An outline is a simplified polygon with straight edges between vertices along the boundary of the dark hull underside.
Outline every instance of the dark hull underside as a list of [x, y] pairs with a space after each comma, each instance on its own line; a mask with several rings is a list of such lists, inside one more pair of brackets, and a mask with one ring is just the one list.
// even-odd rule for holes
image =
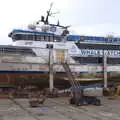
[[[14, 71], [10, 72], [11, 71], [7, 72], [0, 72], [0, 85], [13, 85], [17, 86], [21, 85], [25, 86], [26, 85], [37, 85], [41, 87], [49, 87], [49, 73], [39, 72], [18, 71]], [[76, 76], [76, 79], [80, 80], [80, 83], [84, 84], [88, 83], [92, 84], [90, 83], [103, 83], [103, 74], [102, 72], [96, 73], [91, 73], [85, 72], [87, 73], [81, 73]], [[55, 74], [54, 75], [54, 85], [59, 88], [66, 88], [70, 86], [66, 73], [57, 73]], [[108, 83], [113, 83], [118, 82], [116, 83], [120, 82], [120, 74], [116, 74], [112, 72], [108, 72]]]

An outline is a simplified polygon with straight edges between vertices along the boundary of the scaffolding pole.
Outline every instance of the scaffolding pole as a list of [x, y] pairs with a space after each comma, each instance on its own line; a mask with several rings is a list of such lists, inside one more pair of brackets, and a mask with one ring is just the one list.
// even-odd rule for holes
[[53, 45], [52, 44], [48, 44], [49, 52], [49, 86], [50, 92], [52, 92], [54, 87], [54, 83], [53, 70]]
[[107, 79], [107, 56], [106, 52], [108, 51], [104, 50], [103, 51], [103, 74], [104, 84], [104, 88], [107, 88], [108, 84]]

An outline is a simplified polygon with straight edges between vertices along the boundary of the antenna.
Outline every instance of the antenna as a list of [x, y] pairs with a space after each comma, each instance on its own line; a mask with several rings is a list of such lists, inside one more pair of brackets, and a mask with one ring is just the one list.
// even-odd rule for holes
[[48, 21], [49, 16], [50, 16], [54, 13], [50, 13], [53, 5], [53, 3], [51, 3], [50, 6], [49, 10], [47, 12], [46, 20], [44, 16], [41, 16], [41, 20], [39, 20], [34, 24], [40, 24], [38, 23], [43, 22], [45, 24], [49, 24]]
[[57, 24], [50, 24], [49, 21], [49, 17], [53, 15], [54, 14], [61, 13], [59, 11], [54, 13], [51, 12], [51, 11], [53, 4], [52, 2], [50, 5], [49, 11], [48, 9], [46, 17], [42, 16], [41, 15], [41, 20], [39, 20], [35, 23], [38, 24], [41, 22], [42, 22], [46, 25], [54, 26], [64, 28], [62, 29], [66, 29], [65, 30], [63, 34], [68, 34], [69, 31], [67, 29], [71, 26], [64, 26], [60, 25], [59, 19]]
[[60, 11], [53, 13], [51, 11], [53, 4], [53, 3], [50, 4], [50, 8], [47, 12], [47, 15], [45, 20], [44, 21], [44, 16], [40, 17], [42, 18], [41, 21], [45, 23], [43, 24], [49, 24], [49, 20], [48, 20], [50, 15], [51, 17], [53, 14], [57, 14], [61, 12], [58, 12]]
[[50, 5], [50, 8], [47, 12], [46, 20], [43, 22], [46, 24], [50, 23], [48, 21], [49, 16], [53, 15], [52, 14], [51, 12], [50, 14], [53, 4], [52, 2]]
[[58, 19], [57, 26], [60, 26], [60, 23]]

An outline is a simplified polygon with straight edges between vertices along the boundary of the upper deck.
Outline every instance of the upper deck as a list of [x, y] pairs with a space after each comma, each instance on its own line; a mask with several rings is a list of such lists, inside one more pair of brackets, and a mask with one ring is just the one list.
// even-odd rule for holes
[[[18, 29], [14, 29], [9, 35], [9, 37], [11, 37], [13, 41], [24, 40], [40, 41], [48, 41], [52, 42], [50, 41], [54, 42], [52, 41], [57, 42], [61, 42], [62, 40], [61, 36], [53, 32], [45, 32], [36, 30], [24, 29], [26, 30]], [[74, 35], [69, 35], [71, 34], [67, 35], [67, 37], [66, 41], [79, 41], [86, 42], [90, 42], [95, 43], [93, 42], [102, 43], [120, 43], [120, 38], [118, 37], [106, 37], [90, 36]]]
[[46, 32], [42, 32], [33, 30], [27, 30], [15, 29], [7, 36], [11, 37], [14, 42], [17, 41], [21, 40], [30, 41], [41, 41], [52, 42], [57, 41], [58, 42], [62, 41], [61, 36], [53, 34], [53, 33]]

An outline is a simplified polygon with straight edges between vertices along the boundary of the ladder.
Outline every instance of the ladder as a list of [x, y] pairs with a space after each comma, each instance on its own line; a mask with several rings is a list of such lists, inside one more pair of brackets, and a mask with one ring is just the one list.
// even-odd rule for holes
[[67, 62], [63, 63], [62, 64], [62, 65], [64, 69], [67, 74], [68, 78], [72, 88], [74, 89], [75, 93], [79, 93], [80, 91], [79, 92], [80, 84], [76, 79], [75, 81], [75, 76], [73, 75], [69, 66]]
[[64, 69], [67, 74], [69, 81], [69, 82], [71, 85], [72, 89], [73, 89], [71, 93], [73, 93], [73, 91], [76, 91], [74, 93], [78, 93], [80, 85], [80, 84], [76, 79], [75, 81], [75, 76], [73, 75], [68, 63], [66, 60], [65, 54], [65, 50], [58, 49], [57, 51], [56, 49], [56, 58], [58, 62], [62, 65]]

